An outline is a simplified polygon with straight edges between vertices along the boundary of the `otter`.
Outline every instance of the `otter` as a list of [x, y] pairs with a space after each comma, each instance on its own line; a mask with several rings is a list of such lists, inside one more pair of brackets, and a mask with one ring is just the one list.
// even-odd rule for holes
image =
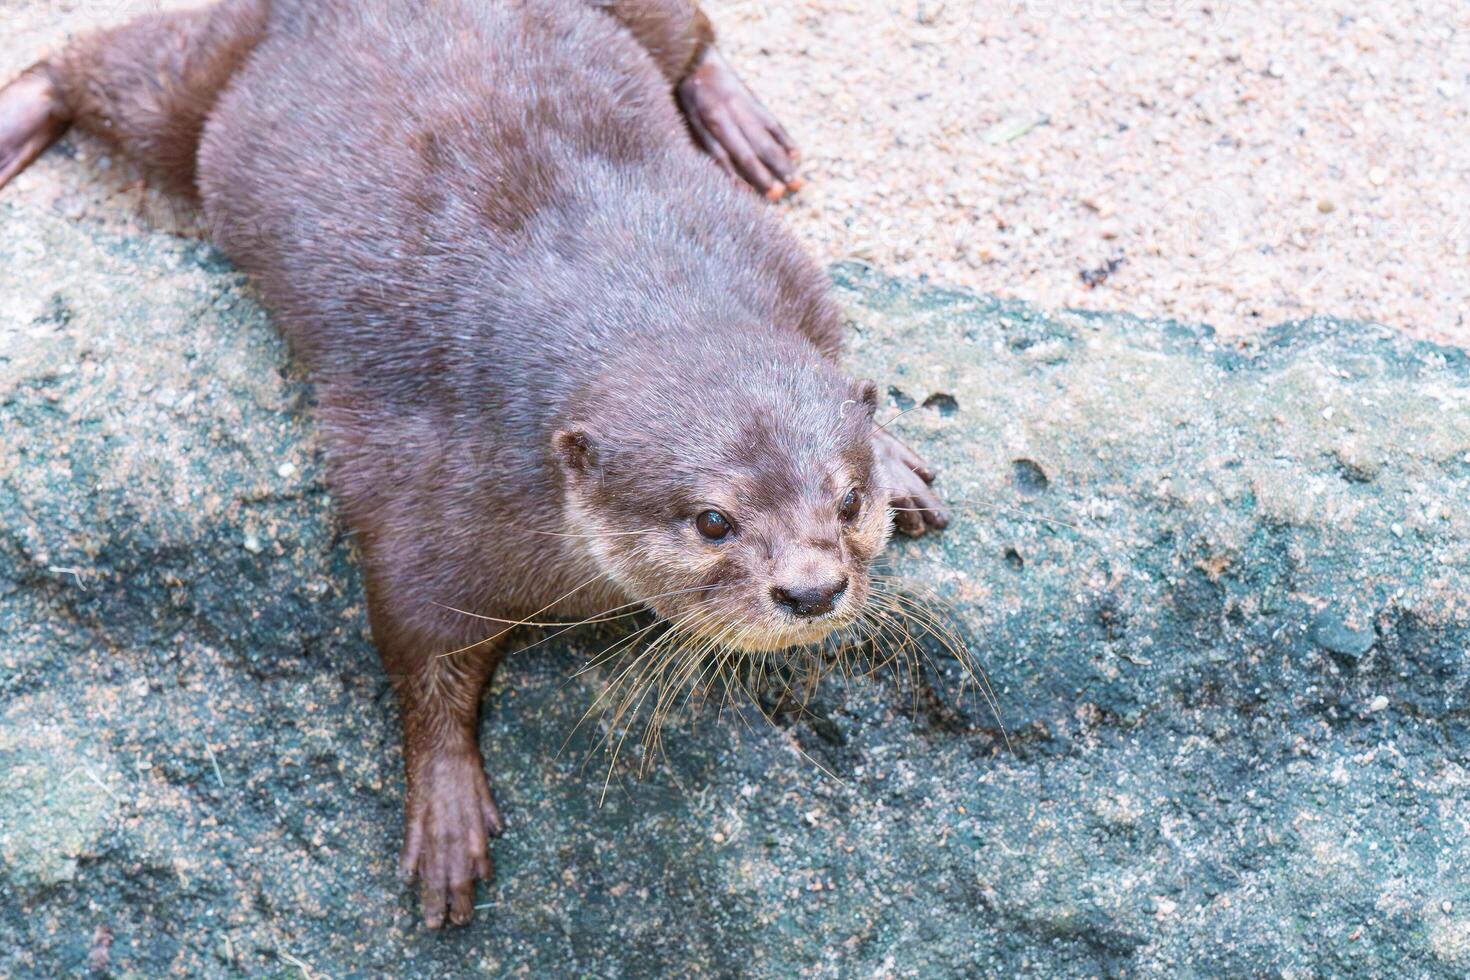
[[580, 620], [642, 606], [685, 636], [732, 654], [762, 654], [815, 644], [858, 621], [873, 588], [868, 569], [895, 529], [914, 536], [946, 524], [930, 467], [876, 423], [877, 388], [840, 370], [841, 320], [823, 272], [737, 177], [772, 199], [800, 186], [795, 145], [719, 54], [709, 20], [688, 0], [449, 0], [421, 7], [383, 0], [226, 0], [203, 10], [155, 14], [75, 42], [0, 90], [0, 187], [74, 123], [117, 147], [164, 187], [199, 202], [210, 238], [246, 273], [314, 382], [329, 485], [360, 550], [373, 638], [400, 705], [407, 788], [400, 874], [418, 880], [421, 915], [430, 928], [471, 919], [476, 881], [493, 876], [489, 844], [504, 828], [478, 747], [479, 704], [511, 627], [550, 618]]

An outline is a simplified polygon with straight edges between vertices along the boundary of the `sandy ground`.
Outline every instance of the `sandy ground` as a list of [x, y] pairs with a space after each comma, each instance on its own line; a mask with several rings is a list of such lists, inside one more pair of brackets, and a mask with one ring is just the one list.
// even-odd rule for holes
[[[1315, 312], [1386, 322], [1419, 336], [1470, 346], [1470, 5], [1462, 0], [1271, 2], [1256, 0], [1043, 0], [975, 3], [962, 0], [707, 0], [732, 60], [803, 145], [808, 186], [785, 210], [794, 229], [823, 259], [861, 258], [888, 270], [1036, 302], [1205, 321], [1234, 334]], [[6, 43], [0, 69], [10, 74], [73, 31], [161, 5], [156, 0], [0, 1]], [[105, 218], [154, 209], [135, 190], [75, 203], [81, 191], [54, 154], [18, 190]]]
[[[709, 0], [729, 53], [805, 146], [810, 183], [789, 217], [810, 245], [831, 258], [853, 254], [886, 268], [1055, 306], [1102, 308], [1206, 321], [1232, 333], [1316, 312], [1379, 320], [1425, 337], [1470, 344], [1470, 3], [1450, 1], [1043, 0], [1010, 3], [931, 0], [820, 0], [808, 3]], [[1090, 290], [1079, 274], [1121, 256], [1124, 262], [1106, 282]]]

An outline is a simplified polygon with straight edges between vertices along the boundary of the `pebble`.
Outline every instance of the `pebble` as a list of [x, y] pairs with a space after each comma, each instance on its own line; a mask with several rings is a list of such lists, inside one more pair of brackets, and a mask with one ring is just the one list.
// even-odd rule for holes
[[1376, 642], [1376, 634], [1371, 625], [1359, 626], [1351, 625], [1340, 610], [1329, 606], [1319, 613], [1313, 623], [1313, 638], [1319, 646], [1350, 661], [1355, 662], [1367, 654]]
[[1389, 699], [1383, 695], [1378, 695], [1372, 699], [1368, 706], [1369, 713], [1378, 713], [1388, 708], [1389, 704]]
[[263, 549], [263, 545], [259, 537], [254, 534], [246, 534], [243, 540], [243, 545], [244, 549], [253, 554], [259, 554]]
[[1369, 180], [1374, 186], [1380, 187], [1387, 183], [1389, 175], [1387, 170], [1382, 167], [1375, 167], [1369, 170]]
[[288, 479], [292, 477], [296, 474], [297, 470], [296, 466], [290, 462], [283, 462], [277, 468], [277, 474], [282, 478]]

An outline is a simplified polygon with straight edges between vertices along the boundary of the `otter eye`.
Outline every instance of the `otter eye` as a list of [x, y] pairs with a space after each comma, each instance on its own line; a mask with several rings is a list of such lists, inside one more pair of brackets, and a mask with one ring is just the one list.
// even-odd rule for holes
[[856, 489], [850, 489], [847, 493], [842, 502], [839, 513], [841, 520], [845, 522], [850, 522], [856, 518], [861, 511], [862, 503], [862, 498]]
[[732, 526], [722, 513], [710, 510], [701, 513], [696, 517], [695, 524], [700, 533], [706, 538], [712, 540], [719, 540], [725, 538], [732, 530]]

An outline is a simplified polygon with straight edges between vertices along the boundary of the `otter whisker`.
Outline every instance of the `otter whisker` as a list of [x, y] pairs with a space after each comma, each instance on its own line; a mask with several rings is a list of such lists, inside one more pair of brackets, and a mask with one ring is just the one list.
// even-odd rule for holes
[[[624, 726], [624, 733], [612, 751], [608, 773], [599, 802], [599, 807], [604, 802], [616, 764], [628, 734], [627, 726]], [[642, 686], [643, 692], [629, 710], [629, 714], [625, 715], [621, 706], [613, 721], [615, 726], [622, 717], [635, 717], [645, 701], [654, 688], [652, 684], [645, 685], [641, 684], [635, 686], [634, 691]], [[649, 650], [655, 649], [669, 634], [664, 635]], [[649, 672], [645, 669], [644, 676]]]
[[[1068, 528], [1079, 532], [1083, 530], [1079, 525], [1058, 519], [1000, 506], [988, 501], [940, 499], [941, 506], [959, 510], [970, 509], [997, 513], [1022, 519], [1035, 520]], [[888, 509], [898, 512], [921, 513], [933, 512], [934, 508], [893, 506], [890, 502]], [[910, 492], [897, 488], [882, 486], [875, 486], [871, 489], [886, 491], [902, 498], [907, 498]]]
[[[642, 629], [617, 640], [598, 655], [598, 659], [604, 657], [611, 651], [626, 644], [635, 645], [641, 637], [664, 623], [660, 621], [655, 621]], [[585, 711], [581, 717], [568, 733], [557, 753], [558, 758], [582, 726], [596, 709], [598, 701], [594, 700], [593, 704]], [[574, 677], [583, 672], [579, 671]], [[565, 683], [571, 683], [570, 679]]]
[[[478, 620], [510, 624], [510, 628], [523, 626], [536, 627], [570, 627], [610, 621], [636, 615], [643, 610], [636, 609], [629, 613], [616, 616], [606, 615], [621, 609], [646, 603], [656, 599], [715, 586], [704, 586], [693, 589], [684, 589], [658, 594], [611, 607], [584, 619], [572, 622], [560, 621], [537, 621], [529, 619], [515, 620], [475, 613], [434, 601], [430, 603], [443, 609]], [[573, 594], [568, 593], [554, 602], [552, 606]]]
[[[643, 665], [637, 677], [641, 677], [647, 672], [654, 660], [654, 654], [676, 634], [671, 627], [646, 647], [637, 652], [619, 674], [610, 681], [589, 709], [589, 713], [602, 703], [612, 704], [612, 699], [636, 669]], [[619, 703], [612, 716], [611, 722], [615, 727], [623, 715], [626, 704], [626, 701]], [[630, 690], [636, 690], [639, 683], [635, 681]]]
[[730, 665], [732, 660], [740, 655], [740, 645], [754, 629], [753, 624], [747, 623], [734, 623], [727, 626], [701, 646], [698, 652], [701, 658], [709, 658], [712, 677], [718, 677], [724, 682], [721, 704], [721, 712], [730, 699]]
[[536, 530], [527, 530], [528, 533], [546, 536], [585, 539], [602, 539], [610, 537], [636, 536], [654, 533], [664, 529], [660, 528], [647, 528], [633, 531], [604, 531], [585, 533]]
[[[707, 591], [719, 587], [714, 585], [710, 585], [692, 589], [678, 590], [674, 592], [659, 594], [651, 597], [643, 602], [652, 601], [653, 599], [664, 598], [673, 595], [688, 594], [699, 591]], [[607, 658], [600, 653], [599, 656], [590, 660], [574, 673], [573, 677], [579, 676], [600, 665], [605, 662]], [[545, 638], [540, 642], [554, 638], [561, 633], [557, 633]], [[645, 610], [640, 609], [635, 611], [632, 616]], [[658, 622], [663, 623], [668, 623], [668, 621], [660, 619]], [[677, 628], [673, 624], [669, 624], [672, 628]], [[572, 624], [573, 627], [582, 624]], [[594, 620], [594, 622], [599, 622], [602, 620]], [[522, 649], [530, 649], [528, 647]]]
[[[601, 798], [603, 802], [631, 738], [641, 749], [635, 771], [642, 777], [665, 756], [664, 734], [670, 720], [706, 697], [718, 701], [720, 716], [740, 699], [756, 707], [768, 724], [793, 711], [797, 717], [812, 717], [811, 705], [825, 676], [838, 673], [848, 689], [857, 677], [891, 669], [897, 686], [910, 689], [914, 716], [919, 715], [926, 673], [942, 674], [924, 640], [931, 640], [958, 661], [967, 680], [974, 683], [1010, 745], [995, 692], [965, 641], [944, 620], [956, 611], [942, 596], [909, 595], [900, 576], [872, 572], [868, 597], [852, 622], [802, 647], [778, 649], [789, 632], [756, 619], [722, 623], [725, 606], [701, 601], [660, 634], [648, 640], [651, 627], [615, 642], [579, 670], [578, 675], [620, 657], [625, 658], [575, 729], [600, 710], [604, 728], [589, 754], [608, 753]], [[736, 712], [745, 728], [752, 727], [746, 711]], [[838, 778], [804, 753], [814, 766]], [[759, 639], [757, 650], [747, 647]]]
[[[682, 648], [666, 661], [668, 665], [660, 674], [658, 680], [658, 692], [642, 737], [645, 753], [640, 765], [640, 773], [646, 772], [661, 747], [660, 737], [663, 725], [673, 708], [680, 690], [695, 671], [699, 670], [701, 662], [698, 647]], [[689, 689], [691, 696], [695, 686], [691, 683]]]
[[875, 597], [883, 599], [887, 605], [875, 608], [876, 614], [885, 627], [891, 629], [894, 639], [891, 656], [884, 662], [892, 666], [896, 685], [901, 689], [904, 687], [900, 667], [906, 672], [911, 695], [913, 718], [918, 719], [918, 685], [917, 666], [912, 653], [914, 640], [906, 618], [888, 596], [880, 596], [875, 592]]
[[[586, 619], [572, 623], [554, 624], [562, 628], [527, 645], [505, 654], [506, 657], [517, 655], [556, 638], [580, 626], [612, 621], [638, 615], [646, 611], [646, 605], [658, 599], [714, 589], [719, 585], [707, 585], [657, 594], [627, 602], [604, 610]], [[606, 615], [633, 607], [631, 612], [615, 616]]]
[[876, 433], [885, 430], [887, 426], [897, 421], [907, 415], [913, 412], [918, 411], [924, 406], [916, 405], [909, 409], [901, 411], [886, 421], [881, 423], [875, 423], [873, 431]]
[[[943, 631], [954, 644], [950, 647], [963, 667], [990, 702], [993, 710], [998, 714], [998, 699], [985, 673], [968, 649], [968, 645], [941, 620], [927, 602], [943, 606], [953, 619], [957, 617], [953, 604], [932, 589], [926, 589], [927, 596], [922, 597], [911, 594], [912, 584], [896, 576], [873, 576], [876, 583], [902, 582], [904, 590], [893, 590], [895, 597], [909, 609]], [[998, 716], [997, 721], [1005, 729]]]
[[644, 610], [638, 609], [617, 615], [610, 615], [603, 618], [590, 618], [573, 622], [559, 621], [514, 620], [474, 613], [441, 603], [433, 602], [430, 603], [448, 611], [478, 620], [508, 624], [508, 630], [523, 626], [541, 628], [574, 627], [584, 625], [608, 622], [636, 616]]
[[[943, 501], [943, 506], [955, 510], [974, 509], [1011, 516], [1022, 519], [1033, 520], [1064, 527], [1080, 532], [1082, 528], [1075, 524], [1057, 519], [987, 504]], [[889, 504], [888, 509], [899, 512], [931, 513], [935, 508], [897, 507]]]
[[[950, 652], [973, 682], [995, 718], [1008, 749], [1013, 748], [1000, 712], [999, 701], [985, 672], [970, 652], [967, 644], [916, 597], [894, 590], [888, 593], [924, 630]], [[875, 576], [875, 585], [880, 585], [885, 577]], [[924, 657], [929, 658], [925, 650]]]
[[[528, 620], [552, 608], [561, 602], [585, 588], [599, 581], [610, 577], [610, 573], [603, 572], [589, 579], [531, 614]], [[526, 621], [518, 621], [505, 629], [493, 634], [465, 647], [438, 656], [442, 657], [449, 657], [473, 649], [491, 641], [523, 624]]]
[[[668, 631], [635, 656], [622, 673], [611, 682], [592, 707], [605, 700], [611, 705], [611, 697], [619, 688], [626, 687], [626, 692], [613, 711], [609, 724], [614, 729], [619, 726], [630, 710], [634, 697], [644, 686], [645, 680], [657, 665], [657, 653], [662, 647], [680, 637], [684, 631], [679, 627], [672, 626]], [[710, 609], [697, 618], [697, 625], [701, 626], [716, 615], [716, 610]], [[631, 674], [637, 668], [638, 674]], [[593, 752], [599, 747], [594, 745]]]
[[[702, 638], [699, 642], [680, 647], [671, 660], [677, 665], [659, 676], [660, 691], [645, 731], [644, 742], [649, 754], [645, 759], [647, 763], [660, 741], [660, 732], [663, 723], [675, 708], [678, 694], [688, 684], [684, 705], [688, 704], [703, 677], [717, 662], [707, 657], [708, 653], [731, 628], [727, 626], [713, 637]], [[704, 665], [708, 658], [709, 666]]]

